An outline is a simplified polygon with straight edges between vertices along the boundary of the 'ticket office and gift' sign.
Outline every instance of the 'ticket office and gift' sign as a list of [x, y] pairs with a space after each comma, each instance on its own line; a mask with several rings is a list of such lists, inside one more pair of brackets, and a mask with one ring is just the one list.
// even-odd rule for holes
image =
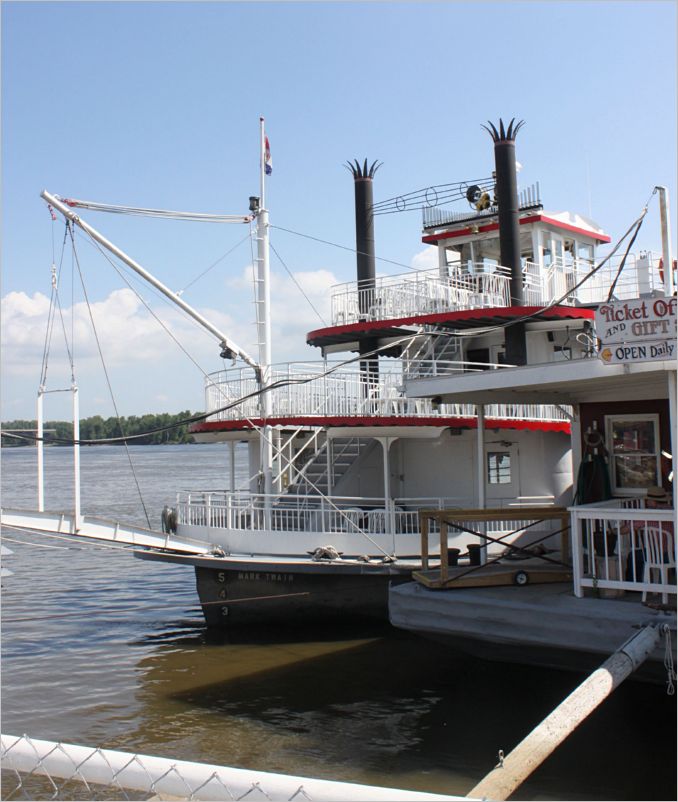
[[610, 364], [676, 359], [676, 309], [677, 301], [676, 297], [659, 297], [657, 298], [639, 299], [602, 304], [596, 311], [595, 319], [597, 335], [600, 341], [599, 355], [603, 362]]

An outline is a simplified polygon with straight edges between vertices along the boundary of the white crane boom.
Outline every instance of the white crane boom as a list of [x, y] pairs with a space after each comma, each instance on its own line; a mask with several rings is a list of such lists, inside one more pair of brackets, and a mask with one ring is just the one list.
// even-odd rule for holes
[[235, 357], [239, 357], [258, 372], [260, 368], [258, 363], [246, 352], [234, 343], [228, 337], [209, 321], [135, 261], [83, 220], [59, 198], [44, 190], [40, 195], [47, 203], [84, 231], [101, 245], [112, 253], [173, 302], [209, 332], [217, 338], [221, 347], [224, 352], [230, 352]]

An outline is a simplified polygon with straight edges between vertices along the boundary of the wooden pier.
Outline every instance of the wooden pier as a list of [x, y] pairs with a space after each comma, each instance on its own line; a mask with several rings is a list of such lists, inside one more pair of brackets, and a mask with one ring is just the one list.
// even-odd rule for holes
[[530, 560], [509, 566], [500, 562], [479, 566], [468, 566], [448, 567], [447, 577], [443, 580], [440, 569], [413, 572], [413, 578], [428, 588], [441, 589], [500, 586], [572, 582], [572, 572], [566, 568], [547, 564], [538, 560]]
[[[572, 577], [569, 567], [569, 540], [570, 518], [566, 508], [558, 506], [527, 506], [495, 509], [424, 509], [419, 511], [422, 569], [412, 577], [428, 588], [466, 587], [498, 585], [521, 585], [538, 582], [559, 582], [570, 581]], [[547, 539], [556, 535], [560, 535], [560, 554], [558, 559], [539, 554], [539, 566], [497, 564], [500, 558], [495, 558], [489, 565], [486, 559], [482, 559], [480, 564], [450, 567], [448, 539], [449, 531], [464, 532], [478, 538], [481, 549], [489, 544], [503, 544], [509, 553], [526, 559], [537, 558], [526, 546], [520, 547], [504, 540], [510, 535], [519, 535], [536, 525], [547, 521], [560, 521], [560, 528], [553, 532], [548, 532], [541, 539]], [[429, 569], [431, 522], [437, 523], [439, 529], [440, 567], [436, 570]], [[515, 522], [518, 526], [514, 531], [497, 538], [487, 536], [485, 524], [499, 521]], [[467, 524], [479, 524], [482, 531], [471, 530]]]

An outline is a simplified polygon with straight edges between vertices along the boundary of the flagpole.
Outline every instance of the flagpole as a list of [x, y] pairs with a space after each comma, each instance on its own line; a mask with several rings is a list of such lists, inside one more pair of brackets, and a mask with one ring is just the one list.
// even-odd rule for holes
[[260, 116], [260, 209], [266, 209], [265, 196], [265, 119]]
[[[264, 118], [260, 116], [260, 202], [257, 217], [257, 280], [259, 359], [261, 374], [261, 386], [265, 387], [270, 383], [271, 353], [270, 304], [269, 224], [268, 213], [265, 203], [266, 144]], [[272, 427], [266, 423], [271, 415], [272, 406], [270, 393], [262, 393], [260, 397], [260, 412], [264, 422], [260, 435], [260, 460], [263, 477], [263, 491], [265, 495], [265, 526], [270, 529], [271, 496], [273, 492], [272, 471], [273, 458], [272, 437]]]

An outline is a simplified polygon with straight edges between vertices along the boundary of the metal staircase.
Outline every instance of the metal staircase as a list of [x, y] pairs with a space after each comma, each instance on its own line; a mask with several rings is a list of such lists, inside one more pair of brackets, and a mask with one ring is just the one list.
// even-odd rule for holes
[[[286, 493], [292, 495], [331, 495], [331, 491], [348, 470], [373, 442], [367, 438], [328, 438], [306, 463], [299, 473], [299, 480], [287, 486]], [[328, 461], [328, 448], [330, 452]]]
[[461, 338], [450, 334], [448, 330], [437, 326], [426, 326], [423, 342], [417, 343], [415, 342], [410, 352], [403, 355], [405, 376], [412, 378], [421, 378], [452, 373], [462, 370], [459, 364], [463, 358]]

